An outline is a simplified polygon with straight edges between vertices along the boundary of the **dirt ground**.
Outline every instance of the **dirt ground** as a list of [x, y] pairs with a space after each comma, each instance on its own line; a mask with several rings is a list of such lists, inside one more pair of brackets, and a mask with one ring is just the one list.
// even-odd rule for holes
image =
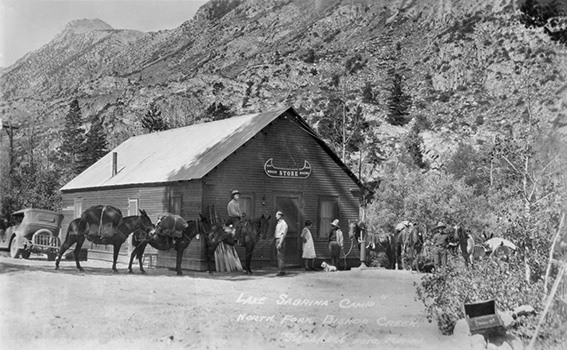
[[33, 256], [30, 260], [12, 259], [3, 251], [0, 255], [0, 349], [229, 349], [449, 349], [460, 348], [448, 337], [441, 335], [435, 324], [427, 322], [420, 302], [416, 301], [413, 282], [419, 280], [419, 275], [411, 272], [368, 269], [327, 273], [290, 270], [286, 276], [276, 277], [275, 270], [257, 270], [253, 276], [236, 273], [185, 272], [183, 277], [168, 269], [149, 269], [147, 275], [128, 274], [125, 265], [118, 264], [119, 274], [111, 274], [111, 263], [92, 260], [81, 262], [86, 272], [78, 273], [72, 261], [62, 261], [60, 270], [54, 270], [54, 262], [48, 262], [45, 257]]

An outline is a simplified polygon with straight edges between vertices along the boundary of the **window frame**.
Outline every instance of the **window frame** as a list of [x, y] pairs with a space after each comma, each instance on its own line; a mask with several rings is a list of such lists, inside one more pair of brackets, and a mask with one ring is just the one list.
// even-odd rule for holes
[[[328, 238], [330, 230], [330, 223], [335, 219], [339, 219], [339, 196], [326, 195], [324, 196], [318, 196], [317, 222], [317, 238], [323, 239], [324, 238]], [[328, 218], [322, 216], [322, 210], [324, 202], [333, 202], [333, 213], [332, 217]]]
[[[181, 194], [177, 194], [173, 195], [170, 195], [168, 206], [168, 213], [181, 216], [183, 209], [183, 195]], [[178, 212], [174, 210], [177, 204], [179, 208]]]
[[[246, 214], [246, 218], [250, 219], [254, 218], [255, 210], [255, 198], [254, 194], [240, 194], [239, 199], [240, 208], [242, 212]], [[247, 201], [249, 201], [250, 207], [250, 212], [246, 211], [246, 209], [242, 203]]]
[[77, 197], [75, 198], [74, 199], [74, 218], [80, 218], [83, 212], [83, 198], [81, 197]]
[[[139, 209], [140, 207], [139, 202], [139, 198], [128, 198], [128, 216], [140, 215], [139, 214]], [[135, 209], [133, 212], [131, 203], [135, 203]]]

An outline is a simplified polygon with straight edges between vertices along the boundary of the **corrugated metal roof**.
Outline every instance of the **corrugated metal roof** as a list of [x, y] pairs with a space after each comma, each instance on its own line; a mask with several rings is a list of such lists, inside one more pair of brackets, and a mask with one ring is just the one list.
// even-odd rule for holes
[[[62, 191], [92, 188], [109, 187], [133, 184], [146, 184], [197, 179], [201, 178], [208, 173], [223, 160], [249, 140], [275, 119], [289, 109], [282, 109], [273, 111], [234, 117], [218, 121], [205, 123], [132, 137], [124, 142], [61, 188]], [[113, 151], [117, 153], [117, 174], [112, 176]]]

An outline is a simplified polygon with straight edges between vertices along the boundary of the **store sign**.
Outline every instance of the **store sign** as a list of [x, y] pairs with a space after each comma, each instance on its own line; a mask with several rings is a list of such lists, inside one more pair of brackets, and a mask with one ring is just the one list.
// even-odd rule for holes
[[266, 162], [264, 166], [265, 173], [270, 177], [277, 178], [295, 178], [304, 179], [309, 177], [311, 173], [312, 168], [309, 162], [305, 160], [302, 168], [278, 168], [273, 165], [273, 158], [269, 158]]

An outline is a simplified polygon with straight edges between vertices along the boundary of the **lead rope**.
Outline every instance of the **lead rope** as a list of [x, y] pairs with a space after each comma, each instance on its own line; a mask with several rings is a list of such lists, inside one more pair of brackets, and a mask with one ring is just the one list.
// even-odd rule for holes
[[101, 211], [101, 214], [99, 224], [99, 233], [98, 231], [99, 237], [102, 237], [102, 226], [103, 216], [106, 206], [107, 205], [104, 205]]
[[352, 235], [354, 236], [350, 239], [351, 241], [351, 245], [349, 251], [343, 257], [344, 265], [346, 269], [346, 263], [347, 257], [352, 251], [354, 244], [355, 236], [357, 235]]

